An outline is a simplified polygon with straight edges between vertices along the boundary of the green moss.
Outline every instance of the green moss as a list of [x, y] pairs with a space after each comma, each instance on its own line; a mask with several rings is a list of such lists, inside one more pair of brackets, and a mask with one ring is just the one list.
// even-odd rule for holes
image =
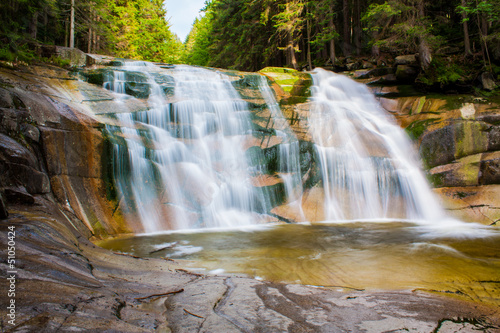
[[[457, 178], [461, 180], [462, 184], [466, 186], [471, 186], [478, 185], [479, 174], [480, 170], [480, 154], [468, 157], [467, 157], [459, 162], [462, 163], [461, 167], [457, 171]], [[479, 156], [479, 159], [476, 157]]]
[[419, 98], [416, 109], [410, 114], [417, 114], [421, 113], [426, 101], [426, 98], [427, 97], [423, 96]]
[[433, 174], [435, 175], [429, 174], [427, 174], [427, 178], [430, 183], [432, 184], [432, 187], [436, 188], [443, 187], [443, 186], [445, 182], [444, 175], [440, 173], [438, 174]]
[[80, 72], [81, 75], [84, 79], [86, 81], [89, 83], [94, 84], [100, 86], [102, 86], [104, 82], [105, 71], [102, 69], [98, 69], [96, 70], [88, 70]]
[[412, 140], [418, 140], [429, 126], [439, 121], [439, 118], [429, 118], [431, 119], [419, 120], [418, 120], [410, 124], [405, 130]]
[[460, 158], [465, 156], [487, 151], [489, 141], [487, 132], [488, 128], [486, 125], [480, 122], [472, 121], [466, 121], [457, 126], [455, 133], [455, 140], [456, 144], [455, 157]]
[[278, 67], [266, 67], [261, 70], [258, 72], [265, 73], [301, 73], [296, 70], [290, 68]]

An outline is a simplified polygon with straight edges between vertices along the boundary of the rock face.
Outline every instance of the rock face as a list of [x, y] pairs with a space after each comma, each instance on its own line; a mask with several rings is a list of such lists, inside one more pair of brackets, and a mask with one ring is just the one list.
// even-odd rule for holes
[[25, 71], [21, 76], [7, 70], [0, 70], [0, 105], [2, 109], [0, 116], [0, 177], [8, 208], [9, 204], [22, 202], [36, 205], [41, 197], [59, 203], [61, 208], [69, 214], [74, 215], [86, 223], [86, 232], [98, 236], [128, 231], [127, 227], [119, 224], [120, 216], [112, 216], [114, 207], [106, 195], [109, 185], [106, 181], [107, 177], [106, 146], [101, 130], [102, 126], [81, 102], [82, 97], [75, 87], [79, 82], [66, 71], [50, 67], [35, 67]]
[[440, 195], [446, 208], [454, 215], [463, 220], [495, 225], [500, 219], [500, 203], [493, 194], [500, 188], [499, 166], [500, 162], [500, 118], [499, 113], [500, 105], [494, 100], [488, 101], [467, 96], [446, 96], [431, 98], [423, 96], [397, 97], [393, 96], [389, 99], [381, 97], [382, 105], [395, 115], [401, 125], [414, 140], [430, 181]]

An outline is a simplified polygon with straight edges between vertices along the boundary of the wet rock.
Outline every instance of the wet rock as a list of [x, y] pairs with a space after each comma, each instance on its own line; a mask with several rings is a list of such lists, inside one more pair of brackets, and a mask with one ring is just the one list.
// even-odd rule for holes
[[125, 93], [129, 95], [133, 96], [137, 98], [144, 99], [148, 98], [151, 92], [151, 88], [149, 84], [147, 83], [135, 82], [127, 81], [125, 84]]
[[492, 136], [492, 126], [483, 122], [473, 121], [465, 121], [452, 124], [436, 130], [424, 135], [420, 145], [420, 154], [428, 167], [433, 167], [450, 163], [455, 159], [458, 159], [466, 156], [488, 151], [491, 145], [490, 140], [495, 139], [495, 136]]
[[424, 136], [420, 145], [419, 151], [424, 163], [429, 167], [433, 167], [450, 163], [455, 159], [455, 141], [454, 126], [447, 126], [443, 128], [429, 133]]
[[24, 136], [32, 140], [33, 141], [38, 143], [40, 139], [40, 132], [37, 127], [34, 126], [30, 124], [21, 124], [20, 129]]
[[28, 166], [32, 168], [37, 168], [37, 160], [33, 154], [30, 151], [15, 140], [5, 135], [0, 133], [0, 161], [3, 161], [5, 163], [24, 165]]
[[41, 194], [50, 192], [50, 183], [49, 178], [46, 174], [28, 166], [16, 164], [11, 164], [11, 174], [18, 179], [30, 194]]
[[23, 188], [9, 188], [5, 189], [5, 194], [6, 198], [9, 203], [18, 204], [27, 204], [31, 205], [35, 203], [35, 198], [24, 190]]
[[488, 151], [495, 151], [500, 150], [500, 125], [495, 125], [488, 127], [486, 131], [487, 131]]
[[3, 88], [0, 88], [0, 108], [10, 108], [13, 106], [13, 102], [12, 97], [9, 91]]
[[103, 69], [96, 69], [94, 70], [90, 70], [80, 71], [80, 75], [89, 83], [94, 84], [100, 86], [102, 86], [105, 80], [105, 76], [107, 72], [107, 70]]
[[440, 197], [444, 207], [448, 210], [449, 214], [459, 219], [464, 220], [472, 221], [488, 225], [494, 224], [500, 222], [500, 211], [498, 203], [498, 199], [500, 196], [500, 185], [484, 185], [480, 186], [452, 187], [444, 187], [435, 189], [435, 191]]
[[498, 150], [497, 152], [484, 154], [480, 163], [480, 172], [479, 183], [482, 185], [500, 184], [500, 153]]
[[471, 186], [478, 185], [480, 172], [481, 154], [477, 154], [471, 156], [465, 157], [454, 162], [454, 163], [438, 166], [429, 170], [430, 177], [435, 187], [448, 187]]
[[4, 196], [2, 192], [0, 190], [0, 220], [2, 219], [6, 219], [9, 215], [8, 213], [6, 204], [4, 200]]

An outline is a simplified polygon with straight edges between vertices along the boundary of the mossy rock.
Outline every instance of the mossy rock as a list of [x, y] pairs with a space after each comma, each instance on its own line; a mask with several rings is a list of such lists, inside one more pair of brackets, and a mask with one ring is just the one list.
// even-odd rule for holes
[[453, 163], [436, 167], [429, 171], [429, 178], [434, 187], [452, 187], [471, 186], [475, 186], [479, 184], [481, 158], [481, 154], [475, 154], [459, 159]]
[[480, 121], [460, 121], [431, 132], [424, 135], [420, 147], [420, 154], [426, 166], [429, 168], [450, 163], [455, 160], [467, 156], [493, 150], [497, 147], [498, 142], [500, 138], [500, 133], [496, 127]]
[[405, 130], [412, 140], [418, 140], [423, 134], [429, 126], [439, 121], [441, 119], [437, 118], [428, 118], [430, 119], [419, 120], [412, 122]]
[[455, 125], [450, 125], [429, 133], [423, 136], [419, 151], [425, 165], [429, 168], [450, 163], [455, 159]]
[[125, 62], [124, 60], [116, 59], [111, 61], [110, 61], [106, 63], [106, 66], [113, 67], [120, 67], [124, 66]]
[[275, 67], [266, 67], [259, 72], [269, 77], [281, 87], [285, 92], [295, 96], [305, 96], [307, 92], [312, 84], [312, 79], [308, 73], [304, 73], [291, 69], [287, 68]]
[[83, 77], [86, 82], [100, 86], [103, 86], [103, 84], [105, 80], [105, 75], [107, 71], [106, 69], [96, 69], [94, 70], [88, 70], [80, 72], [81, 76]]
[[142, 99], [148, 98], [151, 92], [151, 88], [149, 84], [148, 83], [134, 82], [126, 82], [125, 85], [125, 93], [134, 97]]

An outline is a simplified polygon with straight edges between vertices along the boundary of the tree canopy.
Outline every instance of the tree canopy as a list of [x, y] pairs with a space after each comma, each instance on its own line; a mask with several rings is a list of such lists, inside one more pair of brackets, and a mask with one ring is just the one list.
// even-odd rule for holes
[[170, 30], [162, 0], [94, 0], [90, 1], [80, 0], [5, 0], [0, 3], [0, 17], [3, 23], [0, 29], [0, 39], [4, 45], [0, 52], [0, 56], [16, 52], [18, 48], [28, 44], [39, 43], [69, 46], [70, 34], [71, 8], [74, 12], [74, 46], [86, 52], [107, 54], [126, 58], [175, 63], [180, 62], [183, 55], [184, 48], [181, 42]]
[[421, 71], [426, 73], [421, 82], [445, 82], [456, 81], [462, 77], [473, 76], [472, 71], [487, 70], [497, 76], [500, 72], [500, 0], [207, 0], [203, 16], [195, 20], [191, 31], [184, 44], [171, 32], [162, 0], [5, 0], [0, 3], [0, 17], [3, 23], [0, 27], [0, 58], [10, 58], [28, 44], [39, 43], [69, 46], [72, 12], [74, 12], [74, 46], [86, 52], [106, 54], [127, 58], [174, 63], [186, 62], [190, 64], [253, 71], [268, 66], [285, 66], [297, 69], [310, 69], [316, 66], [330, 67], [337, 71], [343, 69], [347, 59], [363, 57], [382, 64], [384, 59], [407, 54], [417, 54]]
[[435, 55], [438, 62], [444, 56], [455, 57], [454, 61], [469, 61], [494, 71], [499, 69], [494, 65], [500, 61], [500, 0], [314, 0], [208, 0], [204, 18], [195, 22], [188, 41], [187, 60], [194, 64], [246, 70], [257, 70], [265, 66], [286, 66], [300, 69], [318, 66], [337, 66], [340, 58], [366, 56], [376, 60], [388, 54], [393, 56], [418, 53], [422, 70], [430, 69]]

